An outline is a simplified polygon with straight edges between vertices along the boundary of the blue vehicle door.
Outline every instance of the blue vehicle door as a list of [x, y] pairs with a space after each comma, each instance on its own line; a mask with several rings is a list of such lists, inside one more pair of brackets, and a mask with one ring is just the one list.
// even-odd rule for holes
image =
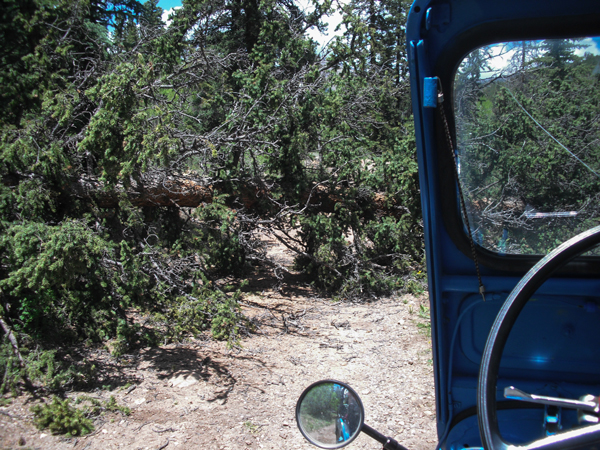
[[513, 445], [529, 448], [600, 448], [600, 430], [597, 397], [600, 393], [600, 252], [597, 248], [600, 220], [600, 2], [596, 0], [418, 0], [412, 5], [406, 30], [428, 268], [437, 405], [438, 449], [507, 448]]

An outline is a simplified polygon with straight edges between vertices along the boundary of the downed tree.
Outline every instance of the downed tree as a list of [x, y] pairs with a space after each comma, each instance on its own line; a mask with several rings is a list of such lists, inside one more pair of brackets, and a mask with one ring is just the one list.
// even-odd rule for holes
[[[150, 176], [141, 182], [135, 183], [126, 188], [122, 184], [109, 189], [97, 179], [83, 178], [71, 184], [69, 194], [80, 198], [92, 200], [101, 208], [116, 208], [124, 197], [135, 207], [164, 207], [171, 206], [196, 208], [205, 203], [212, 203], [216, 187], [212, 185], [207, 186], [189, 177], [163, 176], [164, 177]], [[405, 206], [399, 205], [396, 200], [381, 193], [375, 193], [364, 190], [357, 191], [357, 195], [350, 197], [347, 189], [331, 188], [318, 183], [313, 188], [302, 193], [299, 198], [302, 205], [314, 207], [318, 212], [329, 213], [334, 212], [335, 206], [339, 204], [379, 216], [399, 217], [409, 211]], [[254, 210], [264, 199], [272, 200], [271, 191], [247, 182], [241, 182], [234, 186], [227, 202], [228, 206], [235, 209], [242, 206], [249, 211]]]

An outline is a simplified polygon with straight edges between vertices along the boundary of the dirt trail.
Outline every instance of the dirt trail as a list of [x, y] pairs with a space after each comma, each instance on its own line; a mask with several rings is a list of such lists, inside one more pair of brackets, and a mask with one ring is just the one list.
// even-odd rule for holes
[[[426, 321], [419, 313], [427, 303], [426, 297], [397, 296], [356, 304], [320, 298], [310, 289], [297, 281], [280, 284], [259, 271], [251, 282], [243, 303], [244, 312], [255, 324], [255, 332], [241, 339], [241, 348], [228, 350], [223, 342], [216, 342], [205, 336], [185, 344], [137, 350], [115, 361], [106, 350], [93, 351], [86, 356], [95, 363], [101, 378], [99, 385], [107, 388], [90, 392], [69, 392], [71, 398], [85, 395], [104, 401], [114, 396], [118, 403], [131, 408], [131, 414], [109, 413], [96, 420], [94, 432], [86, 437], [69, 439], [37, 430], [32, 424], [30, 407], [37, 402], [22, 395], [0, 411], [0, 448], [100, 450], [119, 449], [204, 449], [227, 450], [250, 449], [317, 449], [304, 440], [295, 425], [295, 404], [305, 387], [320, 379], [335, 379], [349, 383], [360, 395], [365, 408], [366, 423], [412, 450], [433, 449], [436, 443], [434, 390], [430, 339], [423, 325]], [[271, 240], [267, 239], [272, 257], [283, 266], [291, 267], [293, 257]], [[347, 449], [380, 449], [381, 445], [362, 434]]]
[[[0, 440], [3, 448], [76, 449], [316, 449], [303, 440], [295, 425], [294, 412], [296, 400], [307, 385], [320, 379], [331, 378], [347, 382], [361, 395], [366, 411], [366, 422], [383, 433], [394, 437], [409, 449], [433, 449], [436, 443], [434, 393], [430, 346], [430, 339], [417, 324], [425, 321], [416, 313], [424, 300], [409, 296], [387, 298], [364, 304], [335, 303], [306, 295], [283, 295], [275, 291], [264, 291], [262, 295], [246, 295], [245, 311], [256, 323], [256, 333], [242, 339], [242, 349], [227, 350], [224, 343], [200, 338], [184, 345], [142, 349], [125, 358], [118, 364], [104, 351], [96, 355], [106, 374], [103, 384], [112, 384], [113, 391], [100, 390], [90, 393], [70, 392], [72, 398], [83, 394], [106, 400], [113, 394], [120, 404], [130, 406], [131, 416], [109, 413], [95, 422], [96, 430], [91, 436], [68, 439], [39, 431], [32, 426], [29, 409], [33, 402], [21, 396], [8, 407], [0, 408]], [[363, 434], [347, 448], [352, 449], [380, 449], [380, 445]]]

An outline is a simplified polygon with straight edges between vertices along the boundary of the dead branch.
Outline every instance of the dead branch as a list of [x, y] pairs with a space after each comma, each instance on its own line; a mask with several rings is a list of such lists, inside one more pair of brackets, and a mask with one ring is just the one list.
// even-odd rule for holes
[[[19, 361], [19, 365], [21, 369], [26, 369], [26, 363], [19, 349], [18, 341], [11, 328], [4, 320], [0, 315], [0, 324], [8, 340], [11, 344], [13, 351], [15, 355]], [[25, 370], [22, 371], [22, 376], [27, 388], [30, 390], [33, 390], [33, 385], [27, 374]]]

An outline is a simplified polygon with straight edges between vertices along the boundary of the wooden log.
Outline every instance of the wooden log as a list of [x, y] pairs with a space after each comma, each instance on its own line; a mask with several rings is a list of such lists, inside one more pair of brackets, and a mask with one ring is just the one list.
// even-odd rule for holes
[[[203, 204], [212, 203], [214, 194], [213, 186], [206, 186], [188, 178], [172, 178], [158, 180], [145, 180], [144, 185], [132, 186], [126, 189], [121, 186], [108, 190], [99, 181], [87, 179], [73, 184], [70, 192], [80, 198], [88, 198], [94, 201], [102, 208], [113, 208], [118, 207], [120, 199], [124, 196], [135, 206], [142, 207], [157, 207], [174, 206], [195, 208]], [[335, 211], [336, 205], [341, 204], [351, 209], [366, 212], [377, 215], [398, 217], [410, 211], [405, 207], [389, 200], [383, 193], [362, 194], [356, 197], [348, 197], [347, 192], [321, 185], [307, 191], [300, 196], [298, 210], [308, 203], [313, 208], [325, 213], [331, 213]], [[275, 204], [268, 201], [271, 192], [248, 183], [239, 183], [232, 188], [233, 192], [227, 200], [227, 205], [236, 209], [243, 207], [250, 211], [260, 208], [268, 210], [274, 208]]]

